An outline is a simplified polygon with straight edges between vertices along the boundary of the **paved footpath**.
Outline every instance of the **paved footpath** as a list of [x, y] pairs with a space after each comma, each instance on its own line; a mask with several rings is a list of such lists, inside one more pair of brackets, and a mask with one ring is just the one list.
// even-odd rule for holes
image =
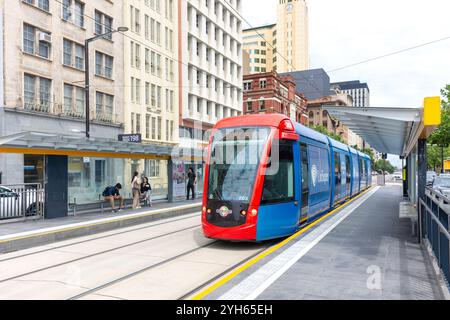
[[248, 269], [217, 290], [206, 297], [206, 299], [261, 299], [265, 300], [282, 299], [293, 300], [316, 299], [408, 299], [430, 299], [434, 300], [445, 299], [429, 258], [426, 253], [411, 234], [411, 220], [399, 218], [399, 204], [402, 200], [401, 187], [392, 185], [373, 190], [334, 215], [328, 218], [294, 241], [294, 243], [277, 255], [273, 254]]

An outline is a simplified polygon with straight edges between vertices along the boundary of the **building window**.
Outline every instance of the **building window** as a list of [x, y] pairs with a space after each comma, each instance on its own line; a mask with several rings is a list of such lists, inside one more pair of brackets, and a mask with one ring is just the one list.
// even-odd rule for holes
[[106, 54], [96, 51], [96, 62], [95, 75], [105, 77], [109, 79], [112, 79], [113, 67], [113, 57], [110, 56]]
[[85, 104], [85, 92], [84, 88], [78, 87], [68, 84], [64, 84], [64, 113], [71, 116], [82, 117], [84, 116]]
[[247, 102], [247, 111], [250, 111], [248, 112], [252, 111], [252, 102], [253, 101], [249, 100]]
[[104, 93], [97, 91], [96, 94], [96, 120], [106, 122], [112, 122], [113, 120], [113, 114], [114, 96]]
[[266, 106], [265, 101], [266, 100], [260, 99], [259, 103], [260, 107], [260, 110], [265, 110]]
[[[111, 32], [113, 27], [113, 18], [97, 10], [95, 10], [95, 34], [98, 35], [106, 33]], [[103, 37], [105, 39], [112, 40], [112, 34], [110, 34]]]
[[49, 12], [49, 0], [27, 0], [23, 1], [34, 6], [36, 6], [41, 9], [45, 11]]
[[62, 19], [66, 21], [69, 21], [80, 27], [84, 27], [84, 13], [85, 7], [84, 3], [81, 2], [77, 0], [63, 0], [62, 9]]
[[245, 82], [244, 85], [244, 90], [247, 91], [252, 89], [252, 83], [250, 82]]
[[38, 29], [38, 28], [32, 26], [24, 23], [23, 28], [23, 48], [24, 52], [42, 57], [48, 59], [50, 58], [51, 44], [51, 34]]
[[265, 80], [260, 80], [260, 87], [261, 89], [265, 89], [267, 86], [267, 81]]
[[[24, 105], [25, 109], [29, 110], [38, 111], [42, 111], [46, 112], [50, 111], [51, 99], [51, 80], [49, 79], [28, 74], [24, 74]], [[37, 97], [36, 92], [38, 88], [38, 95]]]
[[63, 43], [63, 63], [64, 65], [73, 67], [82, 70], [84, 70], [85, 64], [84, 66], [85, 52], [85, 47], [74, 42], [64, 38]]

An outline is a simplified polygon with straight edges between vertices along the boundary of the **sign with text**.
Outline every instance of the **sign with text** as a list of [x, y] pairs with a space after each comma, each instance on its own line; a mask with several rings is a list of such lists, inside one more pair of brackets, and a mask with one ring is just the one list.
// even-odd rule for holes
[[142, 141], [142, 135], [140, 134], [122, 134], [118, 136], [118, 140], [123, 142], [134, 143], [141, 143]]

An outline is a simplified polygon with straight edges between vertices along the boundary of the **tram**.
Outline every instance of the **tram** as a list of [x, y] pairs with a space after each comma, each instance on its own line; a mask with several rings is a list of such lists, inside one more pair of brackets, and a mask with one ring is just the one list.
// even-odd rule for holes
[[227, 118], [220, 121], [214, 127], [210, 138], [204, 178], [205, 180], [202, 207], [202, 227], [205, 236], [209, 238], [237, 241], [263, 241], [292, 235], [303, 225], [311, 222], [370, 187], [371, 183], [371, 162], [369, 156], [329, 137], [292, 121], [285, 115], [250, 115]]

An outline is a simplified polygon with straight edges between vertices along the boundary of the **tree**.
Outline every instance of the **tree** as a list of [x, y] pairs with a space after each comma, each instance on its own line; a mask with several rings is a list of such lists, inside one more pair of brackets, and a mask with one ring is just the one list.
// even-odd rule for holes
[[387, 160], [379, 160], [374, 163], [374, 170], [384, 175], [385, 172], [387, 172], [391, 174], [394, 173], [395, 169], [395, 167]]
[[344, 143], [344, 142], [343, 138], [339, 135], [333, 133], [329, 131], [328, 130], [327, 128], [321, 125], [315, 125], [310, 128], [318, 132], [328, 136], [333, 139], [338, 141]]
[[[430, 137], [429, 140], [430, 145], [439, 147], [441, 152], [441, 169], [443, 173], [443, 162], [445, 154], [445, 149], [449, 147], [450, 143], [450, 84], [440, 91], [443, 98], [442, 101], [442, 119], [441, 124]], [[431, 156], [433, 156], [432, 152], [435, 150], [431, 151]], [[430, 152], [427, 153], [430, 155]]]

